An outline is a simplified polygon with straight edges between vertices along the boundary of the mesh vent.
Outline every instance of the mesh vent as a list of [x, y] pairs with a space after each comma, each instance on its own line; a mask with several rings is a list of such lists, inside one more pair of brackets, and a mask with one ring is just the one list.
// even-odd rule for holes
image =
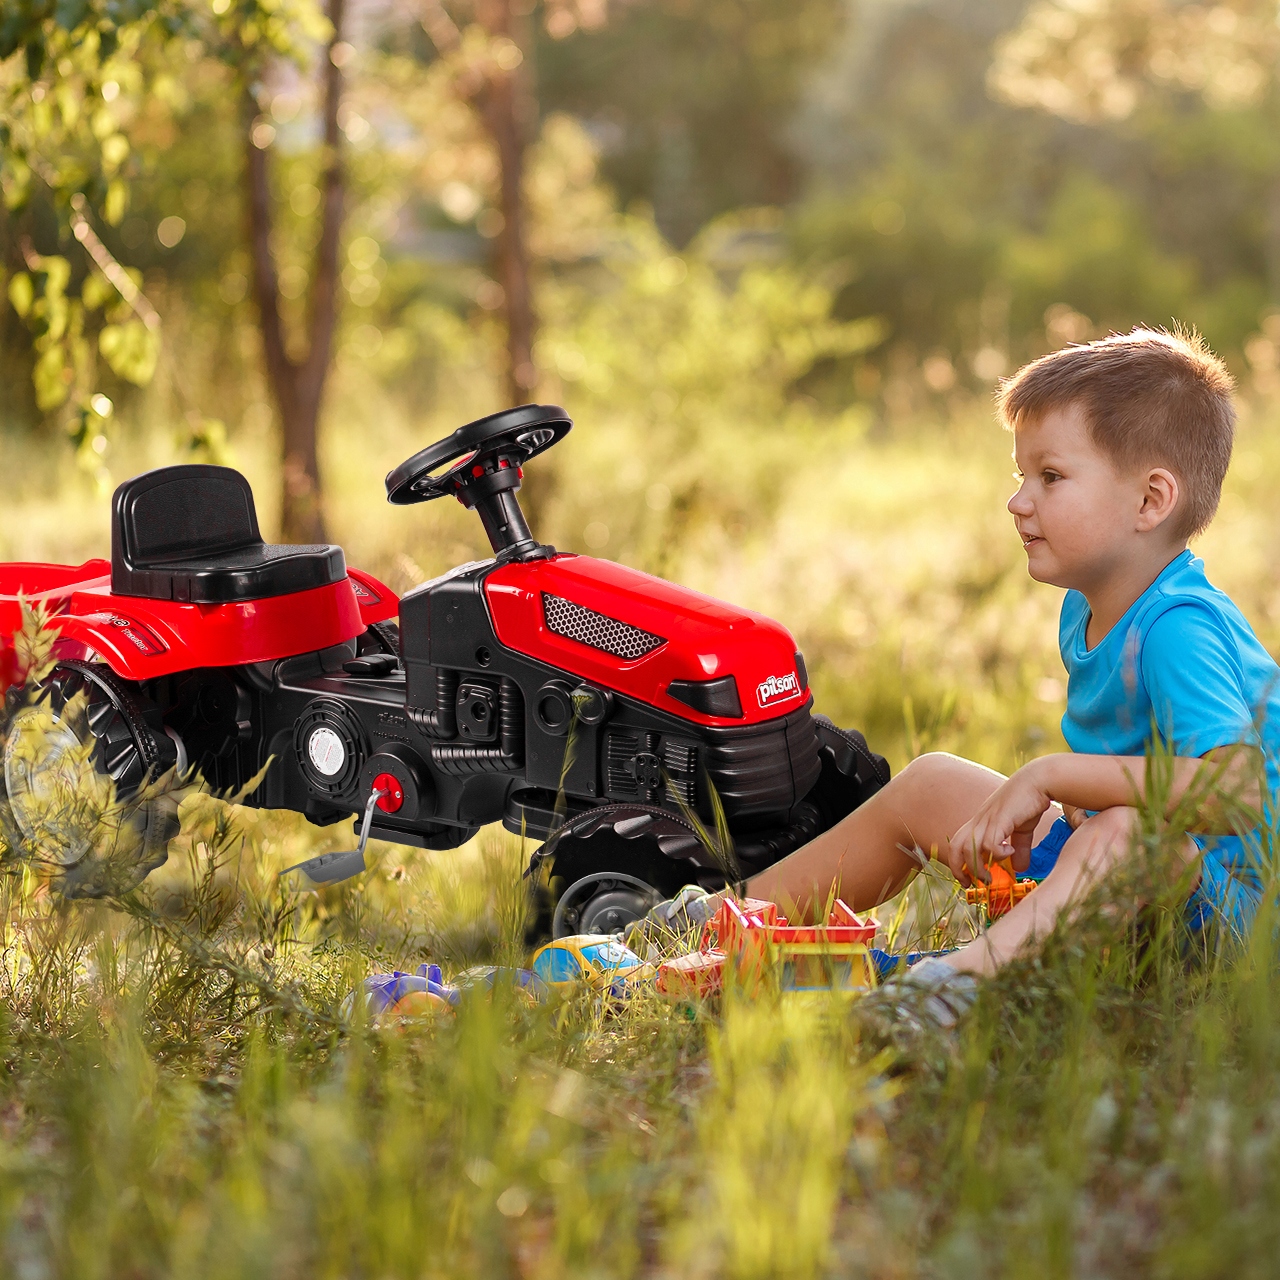
[[663, 638], [565, 599], [543, 593], [545, 623], [550, 631], [623, 659], [639, 659], [666, 643]]

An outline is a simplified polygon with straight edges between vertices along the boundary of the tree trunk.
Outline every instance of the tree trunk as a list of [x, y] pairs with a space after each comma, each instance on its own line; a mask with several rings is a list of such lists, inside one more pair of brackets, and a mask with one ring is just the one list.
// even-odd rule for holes
[[[536, 322], [533, 308], [525, 224], [523, 182], [532, 104], [523, 84], [527, 73], [523, 63], [509, 70], [495, 69], [480, 93], [478, 103], [483, 120], [498, 153], [500, 172], [499, 211], [504, 221], [495, 241], [494, 273], [504, 292], [504, 315], [507, 333], [507, 396], [512, 405], [528, 402], [538, 379], [532, 353]], [[508, 39], [523, 49], [530, 41], [518, 39], [512, 0], [476, 0], [477, 19], [491, 37]]]
[[[524, 62], [508, 71], [494, 66], [480, 87], [460, 88], [460, 94], [474, 106], [496, 147], [500, 171], [499, 211], [504, 222], [495, 240], [493, 274], [504, 291], [503, 315], [507, 336], [506, 392], [511, 406], [529, 401], [537, 379], [532, 353], [536, 322], [531, 293], [523, 192], [524, 162], [535, 111], [533, 98], [527, 89], [528, 72]], [[527, 55], [532, 43], [521, 29], [525, 22], [515, 15], [512, 0], [474, 0], [475, 19], [492, 39], [508, 38]], [[449, 54], [460, 46], [461, 33], [439, 0], [422, 0], [420, 22], [441, 54]]]
[[289, 355], [281, 312], [278, 275], [271, 247], [272, 213], [268, 148], [256, 146], [252, 131], [258, 112], [257, 103], [246, 94], [247, 183], [254, 294], [259, 312], [267, 380], [282, 424], [282, 472], [281, 539], [287, 542], [318, 543], [326, 540], [318, 450], [318, 425], [332, 352], [338, 305], [338, 252], [343, 220], [345, 186], [338, 115], [343, 85], [341, 72], [332, 57], [333, 47], [342, 40], [345, 0], [329, 0], [328, 13], [333, 32], [322, 70], [323, 84], [324, 171], [322, 178], [321, 226], [307, 298], [307, 344], [304, 358], [296, 360]]

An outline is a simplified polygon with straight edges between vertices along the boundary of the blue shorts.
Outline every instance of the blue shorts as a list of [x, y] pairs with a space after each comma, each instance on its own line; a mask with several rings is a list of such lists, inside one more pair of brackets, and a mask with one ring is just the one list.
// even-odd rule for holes
[[[1200, 880], [1188, 899], [1185, 908], [1187, 922], [1192, 931], [1199, 932], [1213, 922], [1242, 941], [1249, 937], [1261, 898], [1261, 889], [1232, 874], [1211, 847], [1205, 851], [1200, 864]], [[1040, 842], [1032, 848], [1027, 870], [1016, 875], [1018, 879], [1044, 880], [1054, 868], [1064, 845], [1074, 830], [1065, 818], [1059, 818]], [[1212, 837], [1192, 837], [1202, 850], [1212, 843]]]

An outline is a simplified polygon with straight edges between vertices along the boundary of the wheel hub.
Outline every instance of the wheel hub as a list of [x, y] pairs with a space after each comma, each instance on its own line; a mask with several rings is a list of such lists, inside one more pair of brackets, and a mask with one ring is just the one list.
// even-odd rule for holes
[[67, 867], [81, 860], [93, 842], [96, 815], [109, 801], [109, 783], [92, 763], [93, 741], [84, 742], [69, 723], [44, 704], [25, 709], [14, 718], [4, 749], [4, 782], [14, 818], [23, 835], [54, 861]]

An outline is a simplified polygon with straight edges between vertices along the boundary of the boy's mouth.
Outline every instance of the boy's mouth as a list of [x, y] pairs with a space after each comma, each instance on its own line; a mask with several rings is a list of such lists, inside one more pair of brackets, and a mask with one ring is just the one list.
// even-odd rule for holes
[[1031, 534], [1020, 531], [1020, 535], [1022, 539], [1024, 550], [1029, 550], [1035, 545], [1043, 543], [1044, 539], [1038, 535]]

